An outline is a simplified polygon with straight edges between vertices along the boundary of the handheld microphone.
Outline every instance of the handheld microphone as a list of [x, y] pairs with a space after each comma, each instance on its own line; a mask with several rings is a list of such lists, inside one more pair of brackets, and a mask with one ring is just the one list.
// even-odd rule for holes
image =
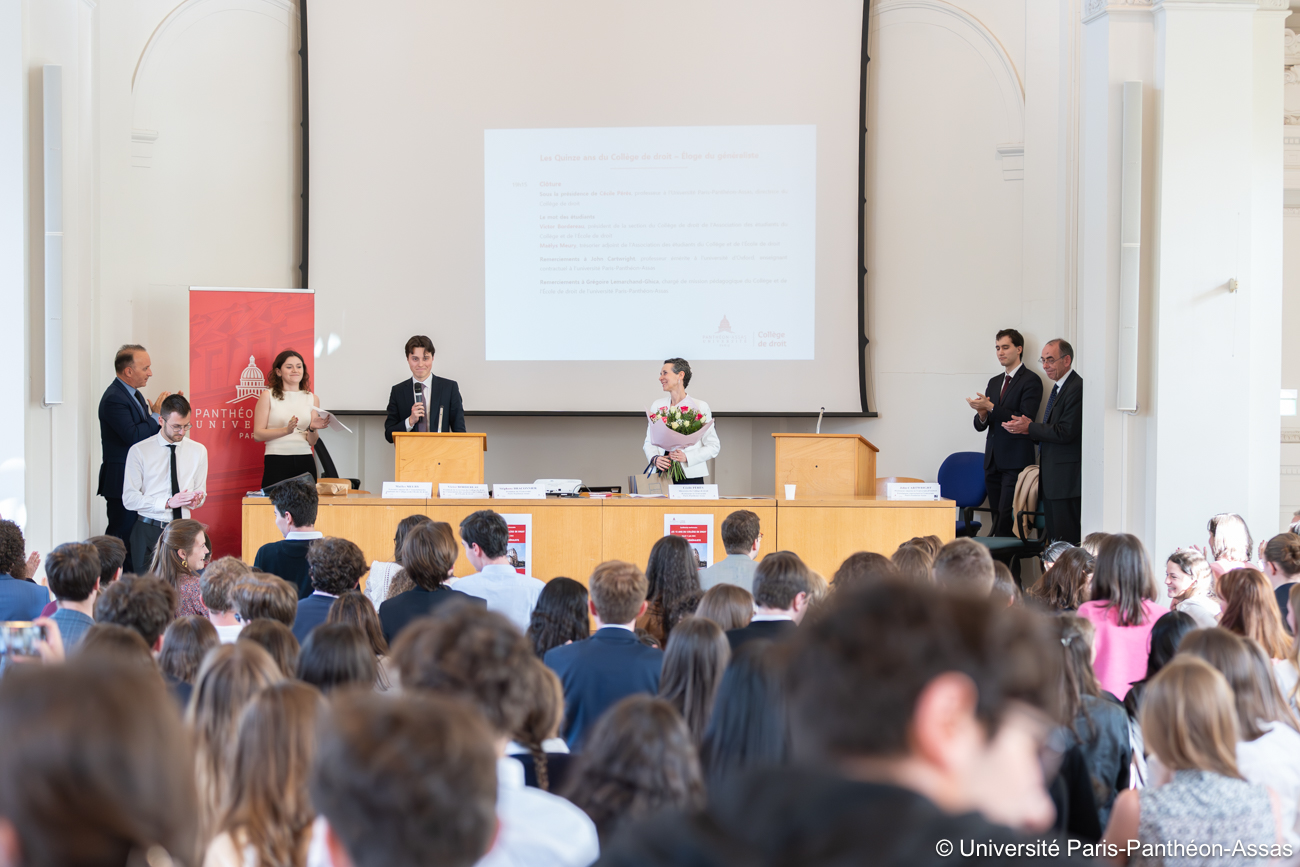
[[[423, 384], [418, 381], [414, 381], [413, 386], [413, 393], [414, 401], [421, 404], [424, 404], [423, 391]], [[415, 427], [415, 431], [427, 432], [427, 415], [419, 420]]]
[[444, 407], [440, 405], [439, 413], [437, 431], [439, 433], [441, 433], [441, 427], [443, 420]]
[[824, 415], [825, 407], [823, 406], [820, 411], [818, 417], [816, 428], [816, 434], [819, 435], [820, 433], [820, 429], [822, 418], [823, 413]]

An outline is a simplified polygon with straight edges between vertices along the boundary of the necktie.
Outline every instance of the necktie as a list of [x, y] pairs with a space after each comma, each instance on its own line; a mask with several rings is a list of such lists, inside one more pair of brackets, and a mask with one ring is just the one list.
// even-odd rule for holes
[[1001, 390], [999, 398], [999, 404], [1004, 397], [1011, 382], [1012, 377], [1009, 374], [1004, 377], [1004, 383]]
[[136, 399], [142, 410], [146, 419], [150, 417], [151, 414], [148, 403], [140, 392], [138, 390], [134, 391]]
[[[176, 444], [168, 444], [167, 447], [170, 452], [170, 489], [173, 496], [179, 493], [180, 489], [178, 477]], [[181, 508], [172, 508], [172, 515], [174, 520], [180, 520], [183, 516]]]
[[415, 391], [421, 403], [425, 404], [426, 414], [416, 424], [415, 430], [419, 432], [428, 432], [428, 404], [425, 399], [424, 384], [416, 380], [415, 385]]
[[1053, 389], [1049, 397], [1049, 399], [1045, 408], [1043, 417], [1044, 423], [1048, 423], [1050, 421], [1050, 417], [1053, 406], [1058, 394], [1060, 388], [1059, 383], [1053, 387]]

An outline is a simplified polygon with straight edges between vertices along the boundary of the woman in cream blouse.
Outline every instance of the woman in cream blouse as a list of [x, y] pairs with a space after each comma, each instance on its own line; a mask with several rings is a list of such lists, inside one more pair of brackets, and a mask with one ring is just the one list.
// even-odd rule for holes
[[312, 449], [318, 438], [317, 431], [327, 425], [327, 421], [318, 415], [319, 399], [310, 392], [310, 379], [303, 357], [294, 350], [285, 350], [277, 356], [272, 366], [269, 388], [259, 396], [254, 413], [253, 439], [266, 443], [262, 488], [304, 473], [310, 473], [314, 479], [317, 475]]
[[[715, 422], [695, 445], [669, 453], [651, 444], [651, 427], [648, 423], [643, 450], [648, 460], [654, 460], [658, 469], [666, 472], [675, 460], [682, 465], [686, 478], [682, 484], [701, 484], [708, 474], [707, 461], [717, 456], [721, 450]], [[652, 414], [664, 406], [675, 408], [684, 404], [702, 411], [709, 420], [713, 420], [713, 413], [705, 402], [687, 396], [686, 390], [692, 375], [689, 363], [683, 358], [672, 358], [665, 361], [659, 373], [659, 381], [662, 389], [669, 395], [653, 403], [648, 411]]]

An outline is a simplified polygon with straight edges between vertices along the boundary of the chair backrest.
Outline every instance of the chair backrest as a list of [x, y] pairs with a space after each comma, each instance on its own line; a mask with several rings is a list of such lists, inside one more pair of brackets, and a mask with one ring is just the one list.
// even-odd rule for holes
[[923, 483], [924, 479], [909, 477], [903, 477], [893, 476], [891, 477], [877, 478], [876, 483], [876, 497], [885, 497], [887, 493], [887, 485], [890, 483]]
[[959, 508], [969, 508], [979, 506], [984, 500], [987, 494], [984, 474], [984, 454], [980, 452], [958, 452], [950, 455], [944, 460], [938, 471], [937, 478], [941, 488], [942, 497], [953, 500]]

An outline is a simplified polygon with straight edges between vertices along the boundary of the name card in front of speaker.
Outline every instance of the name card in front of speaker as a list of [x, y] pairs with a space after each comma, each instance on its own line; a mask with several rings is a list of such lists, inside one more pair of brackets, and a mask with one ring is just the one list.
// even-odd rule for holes
[[886, 488], [886, 499], [891, 500], [937, 500], [941, 498], [940, 485], [936, 483], [887, 483]]
[[669, 499], [698, 500], [715, 500], [719, 498], [718, 485], [714, 484], [702, 484], [700, 485], [674, 485], [668, 486]]
[[432, 482], [406, 482], [384, 481], [382, 489], [382, 498], [406, 499], [428, 499], [432, 497]]
[[439, 483], [438, 488], [438, 497], [442, 499], [488, 499], [488, 486], [484, 484], [457, 484]]
[[546, 487], [536, 484], [493, 484], [492, 489], [494, 499], [546, 499]]

